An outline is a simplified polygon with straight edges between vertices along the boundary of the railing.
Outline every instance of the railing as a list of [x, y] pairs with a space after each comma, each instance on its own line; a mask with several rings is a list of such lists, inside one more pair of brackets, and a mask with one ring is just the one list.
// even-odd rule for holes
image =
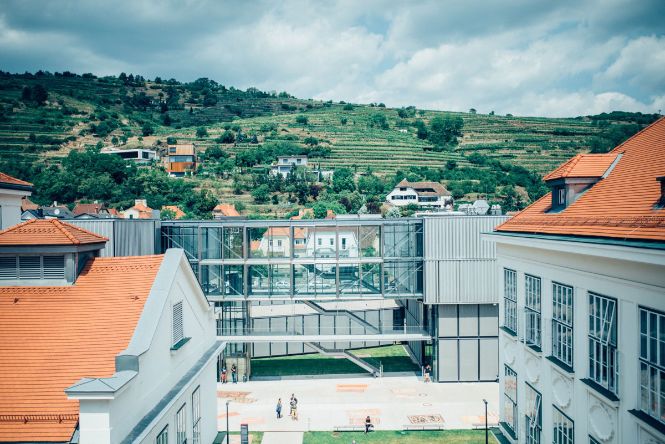
[[252, 327], [236, 328], [224, 328], [220, 325], [217, 325], [217, 336], [289, 336], [322, 335], [328, 336], [339, 335], [420, 335], [429, 336], [428, 332], [420, 327], [408, 327], [404, 325], [392, 326], [380, 326], [374, 331], [370, 331], [364, 327], [356, 327], [352, 326], [348, 328], [322, 327], [315, 328], [310, 331], [304, 331], [303, 328], [290, 327], [286, 328], [256, 328]]

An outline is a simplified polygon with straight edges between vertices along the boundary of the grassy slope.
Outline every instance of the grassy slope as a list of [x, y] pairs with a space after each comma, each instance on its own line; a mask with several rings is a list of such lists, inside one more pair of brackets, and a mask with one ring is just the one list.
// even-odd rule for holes
[[[342, 433], [326, 432], [306, 432], [304, 435], [303, 444], [333, 444], [350, 443], [353, 439], [358, 444], [426, 444], [435, 443], [458, 444], [480, 444], [485, 443], [485, 434], [484, 430], [452, 430], [448, 431], [417, 431], [413, 432], [389, 431], [377, 431], [366, 434], [359, 432], [346, 432]], [[490, 443], [496, 443], [496, 441], [490, 434]]]

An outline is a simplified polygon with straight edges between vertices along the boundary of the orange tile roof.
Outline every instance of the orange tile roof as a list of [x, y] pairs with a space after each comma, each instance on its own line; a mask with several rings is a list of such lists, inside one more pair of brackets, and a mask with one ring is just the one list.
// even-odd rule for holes
[[219, 204], [213, 208], [213, 213], [217, 213], [223, 216], [231, 217], [234, 216], [240, 216], [240, 213], [236, 210], [234, 206], [230, 204]]
[[40, 207], [39, 206], [26, 197], [23, 197], [21, 203], [21, 211], [32, 210], [36, 210]]
[[543, 177], [543, 180], [546, 181], [563, 178], [596, 178], [602, 176], [616, 159], [619, 153], [609, 153], [605, 154], [579, 154], [567, 161], [550, 173]]
[[100, 210], [105, 209], [105, 204], [95, 203], [86, 203], [88, 204], [78, 203], [74, 208], [72, 212], [75, 216], [82, 214], [99, 214]]
[[175, 215], [175, 219], [180, 219], [184, 218], [186, 214], [179, 207], [175, 205], [167, 205], [162, 207], [162, 211], [165, 210], [169, 210], [173, 211]]
[[1, 231], [0, 232], [0, 246], [29, 245], [78, 245], [100, 243], [108, 242], [108, 238], [96, 234], [81, 228], [62, 222], [57, 219], [32, 219]]
[[28, 187], [32, 187], [34, 185], [33, 184], [16, 178], [8, 175], [4, 173], [0, 172], [0, 187], [2, 185], [1, 184], [20, 185]]
[[616, 238], [630, 240], [665, 241], [665, 208], [654, 208], [660, 197], [660, 185], [656, 178], [665, 175], [665, 118], [661, 118], [614, 149], [611, 154], [624, 154], [607, 176], [596, 183], [575, 202], [559, 213], [547, 213], [551, 205], [551, 193], [546, 195], [495, 229], [501, 232], [512, 232]]
[[88, 263], [74, 285], [66, 287], [0, 287], [0, 357], [0, 442], [69, 442], [78, 421], [79, 405], [78, 400], [68, 400], [64, 390], [83, 377], [108, 377], [113, 375], [115, 368], [115, 356], [128, 346], [162, 260], [163, 256], [143, 256], [139, 257], [95, 258]]
[[[289, 231], [289, 227], [269, 227], [264, 236], [280, 236], [287, 237], [290, 235]], [[299, 228], [295, 227], [294, 230], [294, 238], [306, 238], [306, 232], [304, 228]]]

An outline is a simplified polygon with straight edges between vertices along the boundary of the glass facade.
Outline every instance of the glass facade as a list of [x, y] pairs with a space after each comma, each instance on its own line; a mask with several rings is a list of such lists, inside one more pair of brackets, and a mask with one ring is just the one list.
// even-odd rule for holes
[[218, 221], [170, 221], [162, 223], [162, 248], [183, 248], [200, 282], [204, 293], [213, 300], [315, 298], [327, 299], [344, 298], [417, 298], [423, 295], [423, 228], [421, 220], [413, 219], [390, 220], [372, 219], [371, 220], [263, 221], [222, 222]]

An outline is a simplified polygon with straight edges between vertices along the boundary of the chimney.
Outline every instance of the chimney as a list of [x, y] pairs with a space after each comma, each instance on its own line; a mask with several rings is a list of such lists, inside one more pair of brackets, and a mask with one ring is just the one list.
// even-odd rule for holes
[[660, 184], [660, 194], [658, 202], [656, 205], [661, 208], [665, 208], [665, 176], [661, 176], [656, 178], [656, 179]]
[[147, 200], [145, 199], [135, 199], [135, 206], [142, 205], [147, 207]]

